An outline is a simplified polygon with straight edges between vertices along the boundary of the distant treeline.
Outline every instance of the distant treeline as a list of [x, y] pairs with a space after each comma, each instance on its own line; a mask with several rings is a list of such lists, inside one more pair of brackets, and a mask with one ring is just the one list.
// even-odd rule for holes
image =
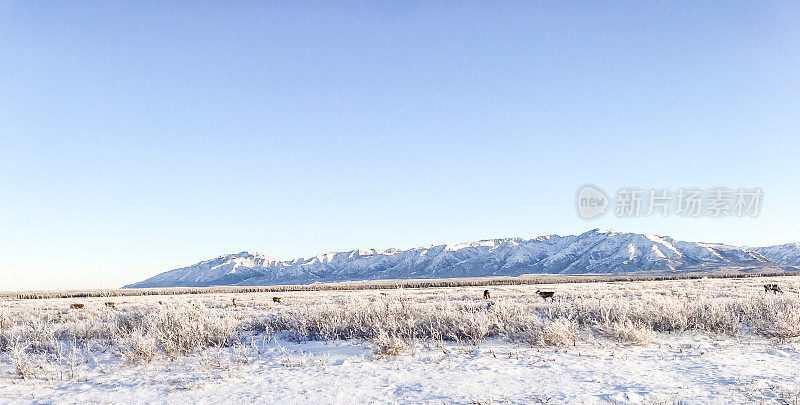
[[672, 280], [684, 280], [708, 278], [734, 278], [792, 276], [800, 275], [800, 269], [792, 267], [783, 269], [762, 269], [756, 268], [727, 271], [701, 272], [678, 274], [636, 274], [614, 275], [554, 275], [507, 277], [483, 277], [432, 279], [407, 279], [377, 280], [294, 285], [186, 287], [65, 291], [39, 291], [0, 293], [0, 297], [8, 299], [40, 299], [109, 297], [227, 293], [267, 293], [305, 291], [333, 291], [387, 289], [406, 289], [485, 286], [546, 284], [579, 283], [655, 281]]

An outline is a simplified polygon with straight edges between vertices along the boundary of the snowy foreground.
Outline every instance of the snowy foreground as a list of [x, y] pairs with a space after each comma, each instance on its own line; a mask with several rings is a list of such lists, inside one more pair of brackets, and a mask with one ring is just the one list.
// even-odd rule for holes
[[421, 403], [753, 403], [797, 403], [800, 398], [800, 356], [797, 345], [774, 345], [766, 341], [714, 340], [691, 334], [667, 337], [659, 344], [641, 347], [595, 342], [559, 349], [535, 348], [489, 340], [476, 347], [448, 345], [443, 349], [420, 349], [410, 354], [377, 359], [370, 344], [355, 342], [317, 342], [295, 343], [280, 341], [258, 346], [261, 353], [246, 362], [238, 361], [231, 349], [143, 366], [129, 366], [117, 361], [107, 361], [78, 371], [74, 381], [16, 380], [6, 365], [0, 387], [0, 401], [14, 403], [51, 402], [198, 403]]
[[[104, 299], [0, 300], [0, 344], [0, 402], [7, 403], [604, 403], [757, 403], [800, 404], [800, 328], [797, 324], [800, 277], [767, 278], [491, 287], [492, 300], [483, 300], [481, 288], [357, 291], [329, 291], [282, 293], [280, 304], [261, 294], [222, 294], [117, 298], [115, 310], [104, 307]], [[533, 293], [538, 289], [556, 290], [558, 300], [547, 304]], [[764, 294], [762, 283], [780, 283], [784, 294]], [[65, 309], [78, 300], [86, 305], [84, 309]], [[158, 335], [174, 327], [175, 335]]]

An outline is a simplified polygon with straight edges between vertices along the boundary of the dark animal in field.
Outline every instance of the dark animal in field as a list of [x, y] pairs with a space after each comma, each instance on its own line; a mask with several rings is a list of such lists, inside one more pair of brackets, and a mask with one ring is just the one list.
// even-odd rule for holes
[[116, 308], [116, 303], [114, 302], [107, 302], [106, 301], [105, 306], [109, 308], [114, 309]]
[[487, 290], [484, 290], [483, 295], [484, 299], [490, 299], [490, 292], [487, 288]]
[[71, 304], [70, 305], [70, 309], [82, 309], [84, 308], [84, 304], [78, 303], [73, 303]]
[[548, 298], [552, 301], [555, 292], [551, 291], [543, 291], [537, 290], [536, 293], [546, 301], [547, 301]]
[[783, 292], [779, 285], [775, 283], [772, 283], [768, 284], [764, 284], [764, 288], [766, 293], [767, 293], [771, 292], [776, 294], [779, 293], [783, 293]]
[[281, 303], [281, 297], [273, 297], [273, 302], [277, 303]]

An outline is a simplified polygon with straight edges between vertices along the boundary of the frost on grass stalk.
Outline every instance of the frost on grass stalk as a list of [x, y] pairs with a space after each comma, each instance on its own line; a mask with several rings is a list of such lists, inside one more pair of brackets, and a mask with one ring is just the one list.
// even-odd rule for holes
[[800, 300], [795, 296], [768, 296], [763, 299], [755, 300], [751, 300], [743, 304], [743, 313], [747, 323], [758, 333], [762, 335], [774, 338], [781, 342], [785, 342], [800, 337]]
[[639, 344], [644, 344], [652, 342], [655, 338], [655, 333], [650, 327], [643, 323], [638, 321], [633, 321], [629, 319], [622, 319], [608, 322], [599, 326], [599, 330], [606, 336], [616, 341]]
[[201, 304], [194, 304], [184, 303], [175, 305], [164, 305], [148, 312], [140, 317], [128, 318], [121, 328], [126, 336], [123, 341], [127, 348], [126, 358], [135, 361], [147, 362], [153, 359], [157, 353], [163, 352], [169, 359], [174, 359], [181, 355], [191, 354], [210, 346], [227, 347], [234, 343], [240, 322], [232, 316], [213, 311]]
[[29, 379], [34, 377], [35, 365], [31, 360], [27, 351], [29, 346], [17, 340], [10, 347], [8, 351], [8, 356], [14, 367], [16, 374], [23, 379]]
[[375, 340], [377, 347], [376, 352], [381, 355], [392, 356], [400, 354], [410, 347], [410, 343], [399, 336], [395, 334], [391, 334], [381, 330]]

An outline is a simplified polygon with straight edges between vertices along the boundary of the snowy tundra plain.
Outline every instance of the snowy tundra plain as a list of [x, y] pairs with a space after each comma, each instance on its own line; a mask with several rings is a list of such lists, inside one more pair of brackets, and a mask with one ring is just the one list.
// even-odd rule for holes
[[[800, 276], [742, 278], [469, 287], [233, 293], [79, 298], [19, 299], [10, 296], [0, 299], [0, 402], [17, 403], [635, 403], [658, 404], [687, 403], [800, 403]], [[555, 291], [554, 300], [544, 301], [535, 291]], [[763, 284], [779, 284], [782, 293], [766, 292]], [[482, 296], [487, 287], [492, 297]]]

